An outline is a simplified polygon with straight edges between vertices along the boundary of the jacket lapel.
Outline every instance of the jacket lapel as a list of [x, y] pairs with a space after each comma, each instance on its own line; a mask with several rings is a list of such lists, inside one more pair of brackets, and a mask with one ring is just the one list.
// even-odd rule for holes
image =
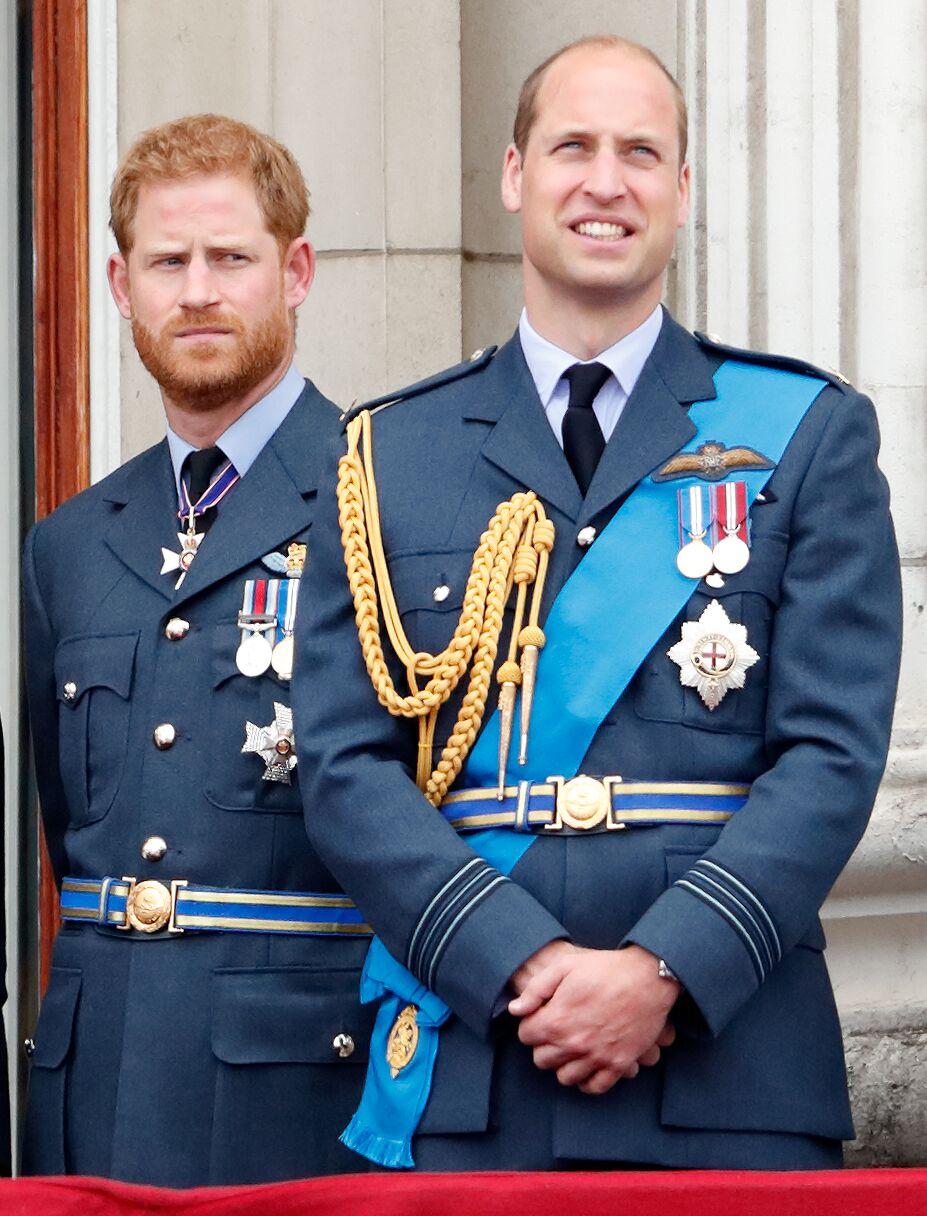
[[466, 417], [495, 423], [483, 446], [482, 455], [513, 478], [515, 482], [536, 492], [541, 499], [557, 508], [572, 520], [576, 518], [583, 502], [573, 474], [547, 420], [516, 334], [496, 354], [480, 385], [481, 397], [464, 411]]
[[690, 334], [664, 313], [663, 324], [655, 346], [606, 446], [581, 509], [584, 518], [592, 518], [606, 510], [693, 437], [695, 430], [685, 407], [695, 401], [713, 399], [716, 394], [711, 374], [712, 366]]
[[317, 490], [321, 443], [330, 429], [334, 407], [308, 382], [305, 390], [248, 471], [223, 502], [217, 518], [174, 599], [175, 607], [217, 582], [275, 550], [309, 526], [314, 509], [308, 500]]
[[163, 546], [179, 553], [181, 547], [176, 534], [182, 529], [177, 517], [177, 499], [168, 446], [166, 439], [121, 469], [110, 481], [105, 499], [119, 509], [104, 535], [104, 542], [112, 551], [135, 575], [169, 600], [173, 595], [175, 578], [160, 574]]

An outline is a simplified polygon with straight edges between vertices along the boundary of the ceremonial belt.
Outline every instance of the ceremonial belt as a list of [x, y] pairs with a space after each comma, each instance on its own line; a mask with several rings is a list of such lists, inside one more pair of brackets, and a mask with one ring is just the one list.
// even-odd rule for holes
[[192, 931], [216, 931], [365, 936], [372, 932], [351, 900], [340, 894], [260, 891], [192, 885], [185, 880], [161, 880], [107, 877], [98, 879], [68, 877], [63, 880], [60, 903], [63, 920], [103, 925], [119, 929], [153, 933], [163, 930], [172, 935]]
[[554, 777], [543, 783], [522, 782], [504, 788], [501, 801], [497, 789], [464, 789], [448, 794], [440, 810], [452, 827], [461, 832], [504, 827], [534, 835], [595, 833], [620, 830], [633, 826], [723, 824], [745, 805], [751, 786], [743, 784], [695, 782], [654, 782], [623, 779], [617, 776], [593, 777], [582, 775], [569, 779]]

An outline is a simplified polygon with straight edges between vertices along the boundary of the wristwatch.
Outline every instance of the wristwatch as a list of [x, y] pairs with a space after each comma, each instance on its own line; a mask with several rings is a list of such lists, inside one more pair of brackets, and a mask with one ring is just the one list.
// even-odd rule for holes
[[667, 964], [663, 958], [658, 958], [658, 964], [657, 973], [660, 978], [669, 979], [678, 982], [680, 982], [678, 977]]

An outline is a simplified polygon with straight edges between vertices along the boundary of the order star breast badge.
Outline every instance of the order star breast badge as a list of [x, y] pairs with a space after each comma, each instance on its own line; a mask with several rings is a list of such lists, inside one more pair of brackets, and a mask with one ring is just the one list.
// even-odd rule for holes
[[264, 780], [291, 784], [291, 772], [297, 765], [291, 708], [274, 701], [275, 719], [269, 725], [260, 727], [249, 721], [245, 725], [245, 743], [241, 749], [242, 753], [254, 752], [260, 756], [265, 765]]
[[746, 671], [758, 661], [760, 656], [747, 642], [747, 631], [744, 625], [732, 622], [718, 600], [712, 600], [697, 621], [683, 622], [681, 639], [666, 653], [680, 668], [680, 680], [683, 686], [695, 688], [710, 712], [716, 709], [728, 691], [744, 687]]

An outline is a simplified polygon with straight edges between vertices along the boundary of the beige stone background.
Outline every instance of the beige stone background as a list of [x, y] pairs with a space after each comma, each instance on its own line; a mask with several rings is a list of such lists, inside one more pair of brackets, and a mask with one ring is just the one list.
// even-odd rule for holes
[[[213, 109], [247, 120], [282, 139], [297, 154], [313, 193], [312, 239], [319, 253], [318, 277], [299, 321], [299, 363], [327, 394], [344, 404], [398, 387], [510, 334], [520, 309], [517, 226], [499, 204], [498, 175], [520, 81], [550, 50], [585, 33], [617, 32], [650, 45], [679, 76], [690, 102], [695, 205], [669, 277], [666, 298], [680, 320], [735, 342], [799, 355], [841, 369], [877, 401], [884, 438], [883, 465], [892, 485], [905, 577], [906, 647], [891, 761], [870, 832], [825, 909], [830, 964], [844, 1021], [860, 1138], [847, 1151], [852, 1164], [927, 1164], [927, 649], [923, 618], [927, 589], [927, 412], [927, 213], [923, 195], [927, 179], [926, 0], [544, 0], [120, 0], [115, 7], [118, 70], [117, 135], [122, 150], [141, 129], [184, 113]], [[119, 425], [123, 458], [156, 440], [164, 432], [159, 401], [124, 334], [121, 349]]]

